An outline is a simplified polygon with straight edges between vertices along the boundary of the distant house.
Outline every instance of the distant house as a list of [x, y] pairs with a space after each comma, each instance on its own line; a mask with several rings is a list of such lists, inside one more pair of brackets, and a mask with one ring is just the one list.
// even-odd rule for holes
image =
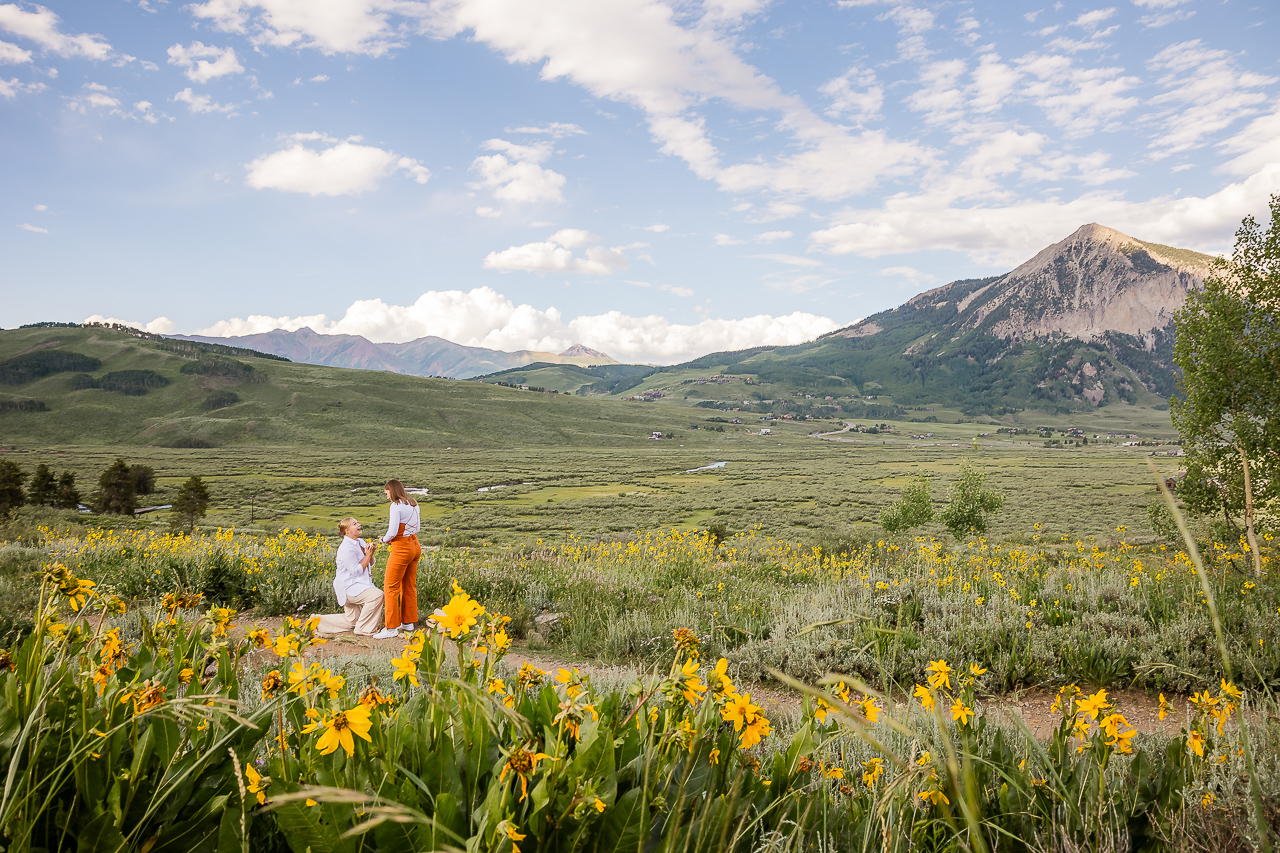
[[761, 428], [760, 435], [771, 435], [771, 428]]

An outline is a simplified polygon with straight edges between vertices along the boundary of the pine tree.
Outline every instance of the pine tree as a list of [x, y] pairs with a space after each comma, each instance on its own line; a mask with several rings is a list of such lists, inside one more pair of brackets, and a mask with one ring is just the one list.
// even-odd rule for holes
[[81, 495], [75, 484], [76, 476], [73, 472], [65, 471], [59, 478], [56, 495], [56, 507], [64, 509], [76, 509], [80, 506]]
[[53, 472], [48, 465], [41, 463], [36, 469], [27, 493], [27, 502], [32, 505], [45, 506], [53, 506], [56, 501], [56, 494], [57, 486]]
[[14, 462], [7, 460], [0, 460], [0, 518], [8, 518], [13, 510], [21, 506], [25, 501], [25, 496], [22, 485], [27, 476]]
[[131, 469], [124, 460], [119, 458], [101, 473], [99, 480], [99, 488], [94, 499], [94, 509], [98, 512], [108, 514], [133, 515], [137, 507], [137, 501]]
[[152, 495], [155, 491], [155, 470], [150, 466], [139, 464], [133, 464], [130, 469], [133, 478], [135, 494], [140, 495]]
[[210, 495], [207, 487], [199, 476], [191, 476], [181, 487], [173, 503], [171, 524], [175, 529], [186, 527], [189, 532], [193, 532], [196, 523], [205, 516], [210, 500]]

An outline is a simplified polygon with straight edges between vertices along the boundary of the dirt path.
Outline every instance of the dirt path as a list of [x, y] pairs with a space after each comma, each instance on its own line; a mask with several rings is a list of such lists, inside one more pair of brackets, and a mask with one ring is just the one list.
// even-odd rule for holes
[[[1139, 733], [1171, 736], [1177, 733], [1189, 717], [1190, 707], [1186, 697], [1167, 695], [1169, 714], [1164, 721], [1159, 720], [1159, 697], [1137, 690], [1108, 691], [1109, 700]], [[1036, 689], [979, 699], [996, 722], [1015, 727], [1017, 717], [1038, 738], [1045, 739], [1056, 727], [1061, 717], [1050, 709], [1056, 697], [1056, 692]], [[609, 666], [590, 660], [574, 659], [546, 650], [530, 650], [523, 644], [513, 644], [503, 661], [515, 670], [525, 663], [554, 674], [559, 668], [574, 668], [600, 682], [628, 681], [647, 671], [630, 665]], [[404, 638], [380, 640], [344, 634], [332, 637], [325, 645], [307, 650], [306, 657], [317, 661], [360, 654], [386, 653], [388, 658], [399, 655], [404, 645]], [[745, 684], [753, 699], [772, 714], [794, 715], [801, 711], [801, 696], [790, 689], [754, 684]], [[256, 618], [248, 613], [237, 620], [233, 633], [239, 635], [256, 628], [265, 628], [276, 634], [283, 628], [284, 616]], [[269, 648], [252, 652], [250, 659], [256, 666], [266, 667], [271, 660], [280, 660]], [[907, 700], [900, 698], [894, 702], [894, 711], [907, 710]]]

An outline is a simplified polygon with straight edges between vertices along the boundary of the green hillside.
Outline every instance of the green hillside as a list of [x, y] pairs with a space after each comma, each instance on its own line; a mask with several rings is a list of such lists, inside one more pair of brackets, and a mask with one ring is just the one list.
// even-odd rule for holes
[[165, 339], [123, 329], [48, 325], [0, 331], [0, 443], [147, 445], [166, 447], [219, 447], [235, 445], [291, 445], [383, 447], [494, 447], [552, 445], [616, 445], [642, 441], [652, 432], [688, 428], [690, 412], [631, 406], [612, 401], [521, 390], [468, 381], [422, 378], [384, 372], [305, 365], [234, 348]]

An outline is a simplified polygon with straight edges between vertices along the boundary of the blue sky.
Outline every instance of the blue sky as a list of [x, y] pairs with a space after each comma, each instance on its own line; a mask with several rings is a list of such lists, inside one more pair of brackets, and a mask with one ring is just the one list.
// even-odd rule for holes
[[1242, 215], [1261, 214], [1280, 181], [1280, 8], [1268, 1], [1136, 0], [1111, 3], [819, 2], [587, 0], [87, 0], [81, 2], [0, 4], [0, 272], [0, 326], [47, 320], [121, 319], [160, 331], [232, 334], [302, 326], [395, 341], [433, 334], [473, 346], [556, 351], [578, 341], [621, 359], [670, 362], [714, 350], [803, 341], [954, 279], [1004, 272], [1093, 220], [1142, 239], [1208, 251], [1228, 250]]

